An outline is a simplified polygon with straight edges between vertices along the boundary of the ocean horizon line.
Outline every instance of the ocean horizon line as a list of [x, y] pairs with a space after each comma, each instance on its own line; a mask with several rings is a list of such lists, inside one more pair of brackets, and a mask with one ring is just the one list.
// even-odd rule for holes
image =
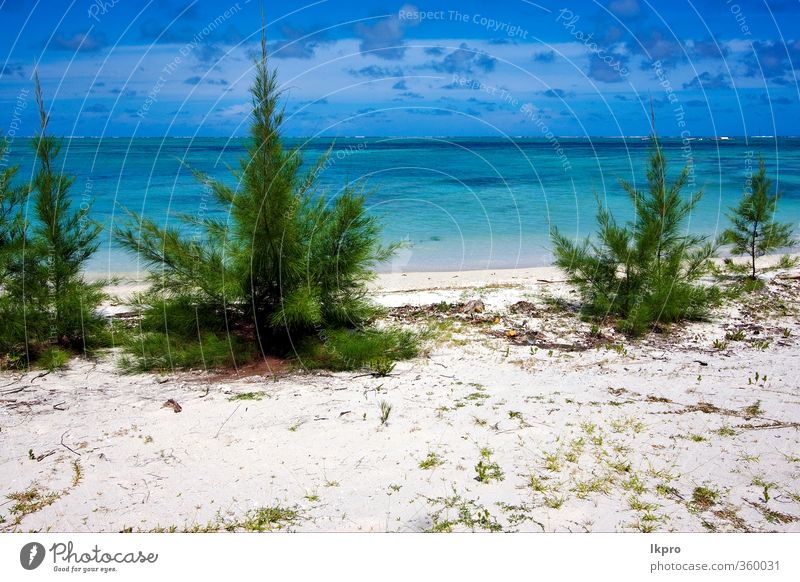
[[[498, 140], [519, 139], [535, 139], [548, 141], [554, 138], [575, 140], [612, 139], [628, 140], [637, 139], [648, 141], [652, 139], [650, 135], [642, 134], [632, 135], [590, 135], [586, 136], [570, 135], [555, 135], [551, 137], [540, 135], [490, 136], [484, 135], [357, 135], [331, 136], [327, 135], [313, 136], [286, 136], [285, 139], [293, 140], [338, 139], [494, 139]], [[69, 135], [62, 139], [179, 139], [185, 140], [198, 139], [250, 139], [247, 135], [230, 136], [218, 135], [173, 136], [167, 135], [162, 136], [98, 135]], [[799, 139], [800, 135], [695, 135], [691, 136], [671, 135], [658, 135], [658, 139], [686, 139], [690, 141], [703, 140], [711, 140], [724, 141], [756, 139]], [[35, 139], [36, 135], [18, 136], [22, 139]]]

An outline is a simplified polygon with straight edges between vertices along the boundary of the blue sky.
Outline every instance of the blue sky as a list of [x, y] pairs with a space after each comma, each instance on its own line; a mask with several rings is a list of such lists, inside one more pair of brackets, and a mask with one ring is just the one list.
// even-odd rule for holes
[[[286, 132], [290, 135], [545, 135], [641, 135], [649, 132], [649, 103], [654, 104], [659, 132], [668, 135], [800, 135], [800, 0], [634, 0], [539, 2], [523, 0], [409, 1], [284, 0], [265, 4], [272, 66], [276, 66], [287, 97]], [[37, 67], [52, 116], [52, 128], [63, 135], [144, 136], [230, 136], [246, 134], [253, 52], [257, 45], [260, 17], [257, 0], [144, 0], [0, 0], [0, 131], [30, 136], [35, 130], [31, 75]]]

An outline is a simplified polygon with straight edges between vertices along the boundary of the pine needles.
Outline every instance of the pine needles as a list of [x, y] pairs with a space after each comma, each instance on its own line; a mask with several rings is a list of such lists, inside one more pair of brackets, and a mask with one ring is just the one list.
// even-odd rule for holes
[[636, 220], [619, 226], [606, 208], [599, 205], [597, 216], [599, 229], [595, 237], [576, 244], [554, 228], [552, 235], [556, 264], [568, 274], [570, 282], [577, 286], [583, 297], [585, 314], [591, 317], [616, 317], [620, 330], [638, 336], [653, 327], [685, 319], [702, 319], [719, 299], [719, 292], [714, 286], [702, 286], [697, 282], [708, 270], [708, 261], [715, 253], [715, 246], [704, 236], [686, 233], [685, 223], [701, 197], [700, 191], [686, 199], [680, 194], [688, 179], [688, 167], [684, 168], [671, 184], [667, 180], [667, 163], [658, 141], [654, 138], [647, 174], [648, 188], [642, 192], [626, 181], [620, 181], [634, 207]]
[[[252, 116], [249, 148], [234, 173], [235, 188], [197, 171], [195, 177], [229, 215], [227, 223], [207, 216], [178, 215], [178, 221], [202, 236], [189, 237], [179, 228], [160, 224], [129, 211], [128, 222], [114, 233], [119, 244], [145, 261], [150, 271], [151, 292], [143, 298], [141, 336], [132, 343], [144, 346], [142, 353], [130, 351], [138, 367], [152, 361], [157, 368], [168, 362], [146, 355], [174, 341], [185, 348], [200, 338], [234, 336], [237, 342], [252, 343], [260, 354], [291, 355], [296, 344], [301, 345], [314, 366], [325, 364], [337, 369], [351, 369], [378, 357], [408, 357], [408, 348], [376, 352], [399, 339], [393, 332], [382, 332], [368, 328], [380, 311], [369, 301], [366, 284], [373, 276], [373, 266], [390, 258], [396, 247], [380, 245], [380, 224], [366, 210], [366, 193], [362, 186], [347, 185], [331, 200], [318, 190], [316, 176], [327, 158], [323, 157], [307, 174], [302, 174], [300, 149], [285, 148], [280, 138], [284, 117], [276, 71], [268, 68], [266, 42], [262, 32], [261, 54], [255, 63], [255, 79], [251, 88]], [[364, 353], [347, 354], [351, 348]], [[195, 358], [177, 360], [185, 364]], [[403, 336], [401, 343], [412, 341]]]
[[759, 162], [759, 171], [753, 176], [749, 189], [745, 191], [738, 205], [732, 209], [728, 216], [732, 223], [732, 227], [723, 232], [721, 242], [731, 244], [733, 253], [739, 255], [748, 255], [750, 259], [750, 278], [756, 280], [756, 258], [778, 248], [791, 246], [794, 242], [791, 235], [792, 229], [790, 224], [775, 222], [774, 217], [779, 197], [777, 191], [771, 196], [772, 182], [767, 176], [765, 163], [762, 158]]
[[[76, 351], [85, 351], [105, 343], [107, 336], [107, 323], [97, 313], [97, 307], [103, 299], [102, 282], [87, 283], [81, 274], [85, 263], [97, 248], [101, 226], [90, 218], [91, 205], [83, 203], [79, 209], [73, 209], [69, 191], [74, 182], [74, 177], [56, 171], [55, 166], [61, 147], [60, 140], [48, 134], [48, 118], [37, 74], [35, 78], [35, 93], [40, 121], [40, 132], [33, 140], [36, 157], [36, 171], [31, 184], [15, 188], [10, 185], [17, 171], [16, 167], [7, 168], [0, 177], [0, 320], [4, 321], [0, 334], [0, 352], [7, 365], [28, 366], [41, 354], [48, 356], [47, 366], [53, 366], [54, 345]], [[0, 147], [4, 154], [6, 146], [4, 142]]]

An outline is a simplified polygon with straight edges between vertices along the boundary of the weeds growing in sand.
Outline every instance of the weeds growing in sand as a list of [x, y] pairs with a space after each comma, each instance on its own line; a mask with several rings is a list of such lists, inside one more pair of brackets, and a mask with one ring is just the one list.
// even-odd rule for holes
[[[98, 247], [101, 226], [89, 216], [91, 204], [85, 200], [77, 210], [73, 206], [69, 191], [76, 179], [72, 176], [58, 172], [61, 141], [48, 133], [49, 120], [38, 78], [35, 74], [35, 93], [41, 129], [32, 141], [36, 157], [32, 182], [23, 186], [13, 186], [18, 166], [7, 166], [0, 174], [0, 322], [0, 367], [28, 367], [44, 354], [54, 356], [48, 350], [55, 347], [82, 353], [110, 342], [107, 322], [97, 314], [97, 308], [103, 299], [102, 282], [87, 283], [82, 275], [86, 262]], [[6, 154], [7, 142], [0, 139], [0, 158]]]
[[704, 511], [716, 504], [720, 496], [720, 492], [715, 488], [703, 486], [699, 486], [694, 488], [692, 495], [691, 504], [692, 508], [700, 511]]
[[754, 417], [762, 415], [765, 412], [761, 406], [761, 401], [757, 400], [752, 404], [748, 406], [743, 409], [744, 414], [749, 417]]
[[631, 335], [639, 335], [654, 327], [685, 319], [694, 320], [706, 318], [711, 306], [718, 303], [720, 295], [718, 288], [700, 285], [698, 280], [709, 270], [709, 260], [715, 252], [715, 245], [706, 237], [687, 233], [686, 222], [702, 195], [698, 191], [686, 199], [680, 194], [690, 175], [686, 166], [672, 183], [668, 183], [666, 159], [655, 135], [647, 173], [647, 190], [639, 190], [632, 184], [622, 180], [622, 186], [629, 196], [634, 208], [636, 220], [623, 226], [617, 223], [606, 208], [598, 203], [597, 219], [599, 230], [596, 236], [577, 243], [556, 229], [552, 233], [556, 264], [568, 274], [569, 281], [577, 286], [583, 298], [583, 313], [590, 317], [617, 316], [619, 329]]
[[14, 502], [9, 510], [14, 519], [14, 524], [19, 525], [25, 516], [36, 512], [52, 504], [61, 497], [61, 493], [52, 491], [45, 493], [41, 492], [35, 485], [31, 485], [27, 490], [11, 493], [5, 496], [7, 499]]
[[501, 481], [505, 478], [502, 470], [498, 464], [492, 460], [492, 452], [490, 449], [483, 447], [480, 452], [480, 457], [478, 462], [475, 467], [477, 481], [483, 483], [489, 483], [492, 481]]
[[555, 495], [548, 495], [550, 496], [545, 496], [544, 501], [545, 506], [551, 509], [557, 510], [562, 507], [566, 500], [565, 496]]
[[793, 245], [791, 224], [774, 221], [779, 195], [778, 191], [771, 195], [772, 181], [767, 177], [764, 159], [759, 159], [759, 171], [752, 178], [750, 188], [744, 193], [739, 203], [728, 215], [733, 226], [722, 233], [721, 242], [733, 245], [732, 252], [738, 255], [748, 255], [750, 263], [749, 278], [756, 280], [756, 259], [770, 251]]
[[381, 425], [385, 425], [389, 418], [390, 414], [392, 410], [392, 405], [385, 401], [381, 401], [379, 405], [380, 413], [380, 419]]
[[715, 349], [719, 351], [724, 351], [728, 346], [727, 342], [717, 339], [715, 339], [713, 343], [714, 350]]
[[793, 269], [800, 264], [800, 258], [789, 255], [781, 255], [776, 265], [776, 269]]
[[37, 365], [50, 371], [56, 371], [64, 368], [69, 361], [70, 357], [69, 352], [57, 347], [48, 347], [40, 353]]
[[241, 393], [229, 396], [228, 401], [259, 401], [266, 397], [269, 397], [267, 393], [263, 391], [259, 391], [257, 392], [249, 392]]
[[428, 498], [426, 502], [436, 508], [430, 515], [431, 527], [426, 531], [434, 533], [449, 533], [459, 529], [465, 529], [472, 532], [478, 531], [495, 532], [503, 532], [503, 527], [491, 513], [483, 506], [472, 500], [465, 499], [454, 491], [452, 495], [446, 497]]
[[738, 434], [736, 430], [728, 426], [724, 426], [714, 431], [717, 435], [729, 437], [734, 436]]
[[763, 498], [764, 503], [768, 503], [770, 499], [770, 495], [769, 492], [770, 490], [778, 487], [778, 484], [773, 482], [769, 482], [764, 479], [760, 477], [757, 477], [752, 480], [752, 485], [757, 486], [762, 488], [763, 494], [762, 500]]
[[436, 452], [430, 451], [424, 460], [419, 462], [420, 469], [427, 470], [432, 469], [441, 465], [445, 462]]
[[75, 487], [82, 481], [83, 475], [82, 468], [80, 464], [77, 460], [73, 460], [72, 463], [73, 474], [72, 479], [72, 486]]
[[[235, 173], [236, 188], [195, 170], [197, 181], [230, 217], [224, 221], [212, 216], [179, 215], [176, 219], [195, 233], [190, 235], [128, 211], [128, 223], [114, 232], [117, 243], [143, 261], [151, 269], [151, 290], [141, 298], [143, 327], [127, 349], [137, 368], [190, 367], [213, 367], [234, 364], [262, 353], [294, 357], [294, 345], [301, 339], [301, 365], [352, 370], [380, 362], [378, 370], [387, 368], [385, 361], [414, 355], [412, 336], [368, 327], [381, 311], [369, 300], [366, 285], [374, 275], [373, 266], [389, 259], [398, 246], [381, 246], [379, 220], [367, 212], [364, 186], [346, 185], [332, 200], [325, 197], [318, 180], [328, 157], [324, 156], [307, 172], [302, 172], [300, 148], [286, 148], [283, 143], [284, 114], [276, 71], [268, 66], [266, 39], [262, 30], [261, 54], [255, 61], [256, 76], [250, 89], [252, 106], [249, 147]], [[250, 347], [213, 350], [215, 357], [209, 358], [207, 344], [227, 344], [231, 336]], [[182, 357], [165, 360], [146, 348], [148, 342], [162, 345], [162, 353], [178, 352]]]
[[586, 480], [577, 480], [572, 490], [579, 499], [585, 499], [592, 493], [609, 494], [613, 479], [609, 476], [597, 476], [595, 475]]
[[296, 508], [285, 508], [278, 505], [255, 509], [247, 512], [241, 521], [227, 524], [225, 529], [229, 531], [242, 530], [252, 532], [259, 532], [280, 530], [299, 522], [300, 515]]

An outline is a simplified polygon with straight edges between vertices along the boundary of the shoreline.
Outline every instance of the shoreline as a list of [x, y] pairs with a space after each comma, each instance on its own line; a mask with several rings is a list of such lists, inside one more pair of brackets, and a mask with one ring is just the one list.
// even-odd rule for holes
[[[492, 285], [511, 285], [537, 282], [546, 284], [567, 282], [564, 274], [557, 266], [552, 265], [518, 268], [484, 269], [445, 271], [422, 271], [387, 273], [376, 273], [376, 278], [367, 285], [371, 292], [379, 294], [456, 289]], [[145, 272], [123, 272], [107, 274], [94, 271], [85, 273], [87, 281], [105, 280], [111, 277], [120, 279], [118, 283], [106, 286], [106, 290], [124, 302], [132, 293], [144, 291], [147, 287]], [[765, 255], [757, 259], [757, 267], [768, 269], [774, 267], [784, 255], [800, 259], [800, 250], [792, 249], [789, 252]], [[729, 259], [738, 264], [746, 263], [748, 259], [744, 257], [720, 257], [711, 259], [715, 265], [720, 266]]]

